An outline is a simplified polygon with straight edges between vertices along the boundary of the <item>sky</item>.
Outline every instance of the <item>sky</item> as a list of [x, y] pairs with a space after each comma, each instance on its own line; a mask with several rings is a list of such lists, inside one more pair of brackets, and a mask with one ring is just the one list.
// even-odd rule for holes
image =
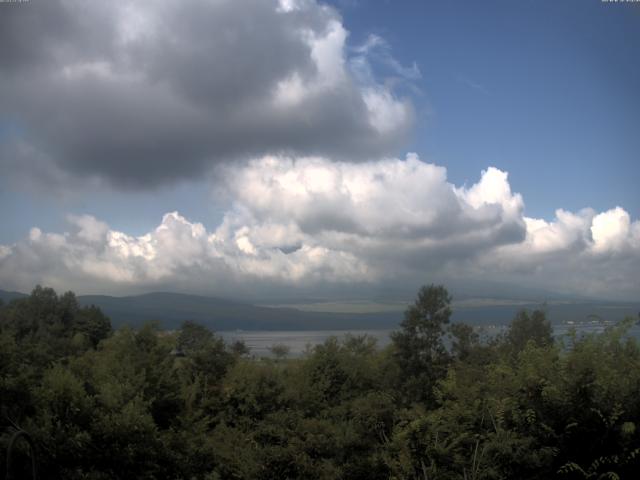
[[237, 0], [131, 1], [34, 0], [0, 4], [0, 289], [28, 291], [37, 284], [84, 293], [131, 294], [161, 290], [265, 300], [288, 298], [358, 299], [407, 298], [422, 284], [445, 283], [455, 294], [475, 296], [566, 296], [637, 301], [640, 296], [640, 61], [640, 3], [591, 0], [485, 1]]

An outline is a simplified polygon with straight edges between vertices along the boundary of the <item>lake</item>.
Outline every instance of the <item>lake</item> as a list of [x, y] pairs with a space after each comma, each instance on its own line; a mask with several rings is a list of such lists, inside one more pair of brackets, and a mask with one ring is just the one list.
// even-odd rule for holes
[[[379, 330], [328, 330], [306, 331], [227, 331], [217, 332], [228, 342], [243, 340], [253, 355], [259, 357], [271, 357], [270, 347], [277, 344], [288, 346], [291, 356], [295, 357], [303, 355], [308, 345], [312, 347], [322, 343], [332, 336], [340, 338], [348, 334], [356, 336], [368, 335], [376, 338], [378, 347], [386, 347], [390, 342], [391, 329]], [[603, 333], [605, 326], [598, 324], [586, 324], [582, 325], [574, 325], [580, 334]], [[566, 335], [572, 325], [559, 324], [554, 326], [554, 336], [559, 337]], [[490, 336], [503, 332], [506, 327], [501, 326], [490, 327], [483, 327], [483, 334]], [[632, 336], [640, 340], [640, 325], [634, 325], [628, 333]]]
[[390, 334], [393, 330], [387, 330], [332, 330], [310, 331], [236, 331], [216, 332], [226, 340], [224, 341], [231, 342], [242, 339], [249, 348], [252, 354], [258, 357], [271, 356], [270, 347], [276, 344], [286, 345], [290, 350], [290, 356], [299, 356], [303, 354], [308, 345], [312, 347], [322, 343], [332, 336], [340, 338], [348, 334], [356, 336], [369, 335], [376, 338], [378, 347], [384, 347], [390, 343]]

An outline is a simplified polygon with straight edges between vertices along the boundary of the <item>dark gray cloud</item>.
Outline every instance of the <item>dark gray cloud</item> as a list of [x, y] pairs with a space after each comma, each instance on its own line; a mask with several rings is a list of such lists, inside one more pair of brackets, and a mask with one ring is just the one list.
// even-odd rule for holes
[[[23, 144], [66, 174], [102, 178], [121, 188], [151, 187], [202, 174], [221, 161], [243, 159], [271, 152], [327, 155], [341, 159], [357, 159], [392, 151], [406, 136], [412, 124], [412, 106], [374, 79], [358, 79], [349, 71], [345, 45], [347, 34], [336, 11], [310, 0], [279, 2], [275, 0], [212, 0], [87, 2], [78, 0], [32, 0], [25, 4], [3, 4], [0, 19], [0, 101], [6, 121], [13, 125], [12, 138], [3, 141]], [[5, 154], [0, 159], [4, 168], [16, 163]]]

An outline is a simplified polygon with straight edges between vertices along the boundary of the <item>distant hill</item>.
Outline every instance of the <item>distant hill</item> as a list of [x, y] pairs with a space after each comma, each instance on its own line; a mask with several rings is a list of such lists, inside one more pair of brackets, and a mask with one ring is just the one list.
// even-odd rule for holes
[[214, 330], [308, 330], [331, 329], [367, 329], [392, 328], [398, 324], [402, 315], [395, 312], [363, 314], [351, 314], [316, 312], [306, 312], [291, 308], [279, 308], [263, 307], [219, 298], [171, 293], [151, 293], [137, 296], [117, 297], [92, 295], [77, 297], [82, 305], [96, 305], [109, 316], [115, 326], [126, 324], [139, 325], [150, 320], [157, 320], [165, 328], [177, 328], [186, 319], [206, 325]]
[[[301, 304], [295, 306], [261, 306], [219, 298], [175, 293], [156, 292], [142, 295], [119, 297], [100, 295], [77, 296], [81, 305], [96, 305], [110, 318], [115, 327], [127, 324], [136, 327], [148, 321], [158, 321], [163, 328], [176, 329], [186, 320], [195, 321], [218, 331], [249, 330], [367, 330], [396, 328], [402, 320], [404, 307], [396, 304], [395, 309], [361, 313], [348, 311], [338, 312], [322, 311], [322, 304], [314, 304], [311, 311]], [[552, 323], [579, 322], [592, 319], [617, 321], [627, 316], [637, 318], [640, 311], [640, 302], [598, 302], [581, 300], [550, 303], [545, 308]], [[518, 310], [525, 308], [531, 310], [542, 307], [540, 303], [517, 301], [512, 303], [497, 301], [465, 301], [453, 305], [452, 321], [469, 323], [473, 325], [508, 324]], [[15, 299], [25, 297], [24, 293], [0, 291], [0, 298], [6, 303]], [[335, 304], [327, 304], [329, 309]]]
[[[189, 320], [203, 324], [214, 330], [299, 330], [346, 329], [370, 329], [393, 328], [400, 322], [401, 314], [397, 312], [387, 312], [362, 314], [315, 312], [306, 312], [292, 308], [274, 308], [257, 306], [246, 303], [212, 297], [173, 293], [158, 292], [140, 295], [120, 297], [101, 295], [78, 295], [78, 302], [83, 306], [96, 305], [109, 317], [115, 327], [123, 325], [139, 326], [149, 321], [158, 321], [163, 328], [170, 329], [178, 328], [184, 321]], [[6, 303], [12, 300], [27, 297], [25, 293], [0, 291], [0, 298]]]
[[18, 292], [0, 290], [0, 300], [5, 303], [7, 303], [15, 299], [23, 298], [27, 296], [26, 294]]

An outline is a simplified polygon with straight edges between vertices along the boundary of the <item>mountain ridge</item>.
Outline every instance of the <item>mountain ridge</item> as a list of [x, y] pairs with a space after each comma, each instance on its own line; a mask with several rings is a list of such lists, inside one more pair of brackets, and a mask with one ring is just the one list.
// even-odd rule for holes
[[[203, 324], [215, 331], [252, 330], [369, 330], [398, 328], [403, 316], [403, 309], [398, 303], [397, 308], [378, 311], [322, 311], [322, 307], [317, 305], [312, 309], [305, 309], [303, 305], [257, 305], [230, 299], [172, 292], [152, 292], [139, 295], [123, 296], [97, 295], [78, 295], [78, 300], [81, 306], [96, 305], [111, 319], [114, 327], [129, 325], [136, 327], [150, 321], [157, 321], [162, 328], [175, 329], [188, 320]], [[462, 302], [452, 305], [453, 312], [452, 321], [469, 323], [475, 325], [496, 325], [507, 324], [519, 309], [546, 308], [550, 320], [554, 323], [571, 321], [576, 322], [594, 319], [617, 321], [629, 315], [635, 317], [640, 309], [640, 302], [576, 302], [551, 302], [545, 305], [535, 301], [518, 301], [503, 303], [480, 302], [474, 303]], [[5, 302], [26, 297], [24, 293], [0, 290], [0, 299]]]

